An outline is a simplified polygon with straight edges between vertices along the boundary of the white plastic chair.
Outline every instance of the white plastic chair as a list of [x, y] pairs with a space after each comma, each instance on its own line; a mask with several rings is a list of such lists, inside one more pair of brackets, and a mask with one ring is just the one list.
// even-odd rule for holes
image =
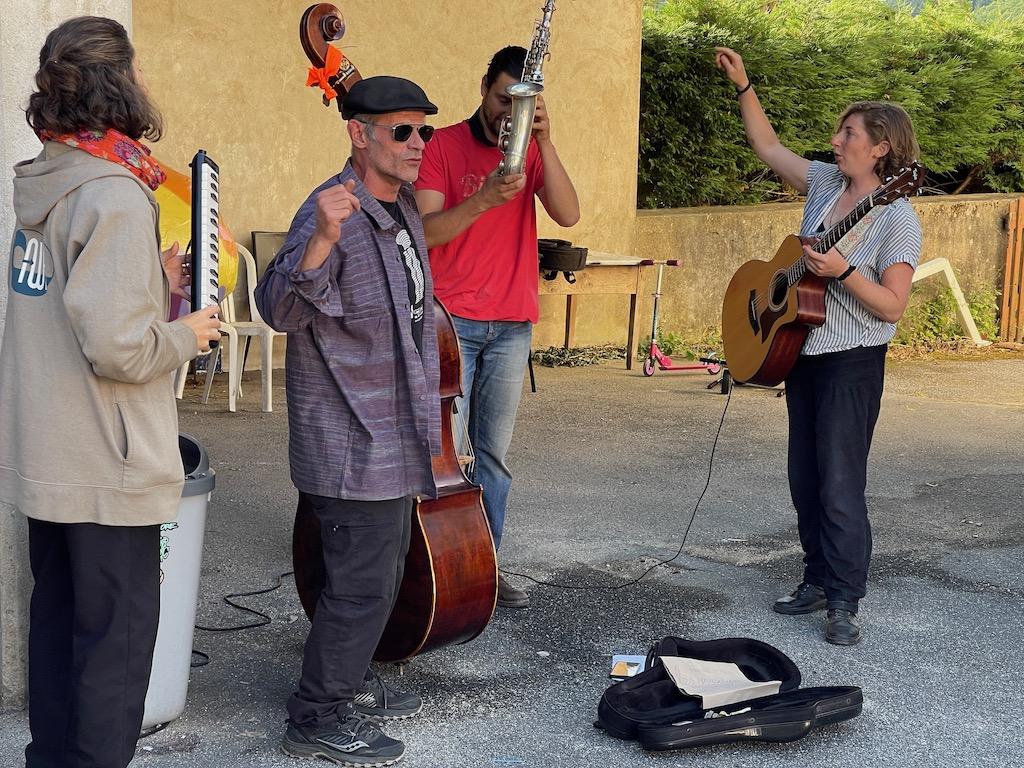
[[[237, 358], [237, 343], [238, 333], [228, 319], [234, 317], [234, 307], [230, 295], [220, 302], [221, 333], [228, 336], [229, 354], [229, 359], [232, 363], [227, 370], [229, 377], [229, 390], [228, 395], [230, 412], [236, 412], [236, 397], [241, 391], [241, 375], [240, 364], [235, 366], [234, 362]], [[215, 371], [221, 354], [223, 339], [212, 352], [208, 353], [209, 357], [206, 369], [206, 383], [202, 402], [207, 404], [213, 379], [211, 373]], [[194, 360], [184, 363], [175, 373], [175, 378], [174, 382], [176, 398], [180, 400], [183, 396], [189, 366], [193, 364]]]
[[[245, 247], [237, 245], [241, 263], [244, 267], [249, 310], [251, 321], [236, 321], [233, 296], [227, 295], [221, 302], [221, 332], [227, 336], [229, 367], [228, 407], [230, 412], [236, 412], [236, 397], [242, 396], [241, 377], [244, 361], [239, 354], [238, 345], [239, 336], [246, 339], [246, 350], [251, 338], [259, 338], [261, 345], [262, 412], [272, 412], [273, 341], [275, 337], [287, 335], [272, 328], [260, 317], [253, 292], [258, 279], [255, 259]], [[211, 356], [207, 366], [207, 375], [202, 402], [207, 404], [212, 386], [214, 371], [223, 346], [223, 339]]]

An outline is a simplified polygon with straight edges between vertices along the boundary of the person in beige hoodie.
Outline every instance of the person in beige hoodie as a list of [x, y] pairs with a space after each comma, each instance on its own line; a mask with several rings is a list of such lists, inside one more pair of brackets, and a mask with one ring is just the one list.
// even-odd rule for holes
[[47, 36], [25, 117], [44, 143], [39, 157], [15, 166], [14, 209], [17, 217], [9, 268], [9, 297], [0, 357], [0, 497], [28, 517], [30, 560], [35, 583], [31, 599], [29, 653], [29, 713], [31, 742], [26, 749], [26, 768], [124, 768], [132, 759], [141, 726], [159, 615], [159, 525], [175, 518], [184, 478], [178, 447], [172, 372], [220, 336], [214, 307], [168, 322], [170, 291], [181, 291], [181, 261], [174, 246], [161, 256], [154, 191], [163, 174], [138, 139], [160, 137], [161, 117], [147, 95], [126, 31], [116, 21], [84, 16], [64, 23]]

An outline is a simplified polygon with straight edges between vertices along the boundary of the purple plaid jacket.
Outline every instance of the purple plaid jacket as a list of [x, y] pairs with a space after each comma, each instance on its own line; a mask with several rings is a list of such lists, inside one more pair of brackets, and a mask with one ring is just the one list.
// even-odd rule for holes
[[[285, 241], [256, 288], [257, 305], [264, 319], [275, 329], [288, 333], [286, 378], [289, 425], [289, 453], [292, 481], [300, 491], [322, 496], [355, 500], [379, 500], [418, 495], [437, 495], [431, 468], [431, 454], [440, 454], [439, 364], [432, 301], [425, 301], [422, 357], [417, 351], [411, 330], [407, 277], [395, 241], [400, 228], [357, 178], [350, 161], [341, 173], [314, 190], [295, 215]], [[315, 197], [322, 189], [356, 179], [355, 193], [363, 207], [342, 224], [342, 235], [322, 267], [315, 270], [297, 271], [316, 224]], [[425, 240], [411, 185], [403, 185], [397, 200], [423, 263], [426, 297], [434, 295]]]

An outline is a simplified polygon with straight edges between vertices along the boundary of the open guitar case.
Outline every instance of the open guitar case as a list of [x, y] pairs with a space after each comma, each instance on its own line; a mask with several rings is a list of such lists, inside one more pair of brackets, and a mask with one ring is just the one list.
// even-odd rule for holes
[[[853, 686], [839, 686], [800, 688], [801, 674], [795, 663], [779, 650], [763, 642], [746, 638], [731, 638], [708, 641], [694, 641], [670, 636], [656, 643], [649, 652], [645, 671], [609, 687], [602, 696], [595, 725], [616, 738], [638, 741], [643, 748], [654, 751], [671, 750], [741, 741], [786, 742], [800, 739], [817, 727], [850, 719], [861, 713], [863, 701], [861, 688]], [[682, 692], [669, 675], [662, 660], [663, 655], [736, 664], [745, 677], [754, 682], [780, 681], [779, 693], [708, 709], [704, 708], [702, 698]]]

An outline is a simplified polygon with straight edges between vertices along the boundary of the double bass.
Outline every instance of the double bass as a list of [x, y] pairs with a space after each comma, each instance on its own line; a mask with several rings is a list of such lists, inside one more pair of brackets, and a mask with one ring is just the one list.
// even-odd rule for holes
[[[461, 396], [462, 367], [458, 339], [450, 314], [435, 297], [435, 327], [440, 361], [441, 453], [431, 458], [437, 498], [418, 498], [413, 506], [410, 543], [403, 579], [389, 620], [373, 658], [385, 662], [403, 661], [430, 650], [472, 640], [482, 632], [494, 613], [497, 595], [497, 566], [492, 534], [484, 511], [481, 488], [468, 480], [457, 452], [454, 427], [456, 398]], [[300, 499], [293, 531], [293, 560], [296, 585], [305, 614], [312, 620], [325, 580], [320, 527], [314, 511]], [[341, 38], [327, 36], [345, 28], [339, 11], [328, 3], [307, 8], [300, 29], [304, 49], [316, 68], [333, 89], [351, 87], [352, 82], [325, 72], [330, 40]]]

